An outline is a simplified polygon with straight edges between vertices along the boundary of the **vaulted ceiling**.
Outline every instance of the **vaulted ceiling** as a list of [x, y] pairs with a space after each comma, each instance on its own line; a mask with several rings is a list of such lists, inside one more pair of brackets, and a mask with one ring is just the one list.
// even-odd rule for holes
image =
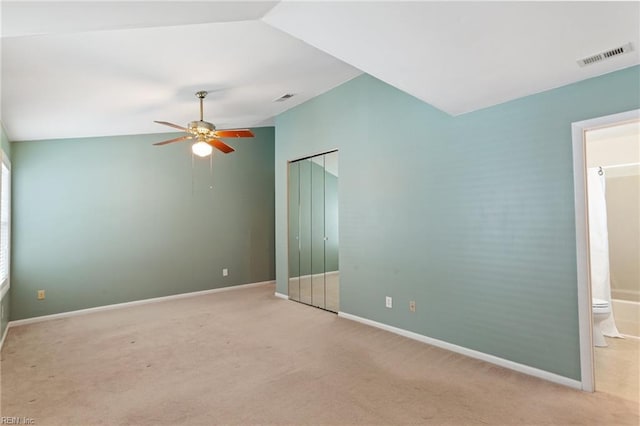
[[[296, 2], [55, 2], [1, 1], [1, 118], [10, 140], [22, 140], [164, 132], [170, 130], [152, 122], [162, 119], [183, 125], [199, 116], [195, 91], [208, 89], [204, 117], [221, 128], [270, 125], [274, 116], [365, 72], [451, 114], [461, 114], [640, 63], [640, 3], [636, 2]], [[583, 68], [576, 60], [632, 42], [633, 51]], [[296, 95], [283, 103], [273, 101], [287, 92]]]

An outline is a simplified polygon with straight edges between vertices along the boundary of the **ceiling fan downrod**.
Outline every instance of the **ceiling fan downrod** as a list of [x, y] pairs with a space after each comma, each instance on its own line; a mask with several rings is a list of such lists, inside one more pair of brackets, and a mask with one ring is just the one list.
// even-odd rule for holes
[[195, 96], [199, 98], [200, 106], [200, 121], [203, 121], [203, 99], [207, 96], [208, 92], [206, 91], [198, 91]]

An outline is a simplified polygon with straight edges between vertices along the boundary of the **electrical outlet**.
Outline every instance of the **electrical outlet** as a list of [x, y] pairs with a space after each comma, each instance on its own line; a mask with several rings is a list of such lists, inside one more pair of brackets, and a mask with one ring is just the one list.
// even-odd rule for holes
[[37, 299], [40, 300], [44, 300], [45, 298], [45, 290], [38, 290], [37, 295]]
[[386, 296], [385, 300], [385, 304], [386, 308], [392, 308], [392, 297]]
[[416, 310], [416, 302], [414, 301], [409, 301], [409, 309], [411, 312], [415, 312]]
[[228, 268], [223, 268], [222, 273], [223, 276], [227, 276], [229, 275], [228, 270]]

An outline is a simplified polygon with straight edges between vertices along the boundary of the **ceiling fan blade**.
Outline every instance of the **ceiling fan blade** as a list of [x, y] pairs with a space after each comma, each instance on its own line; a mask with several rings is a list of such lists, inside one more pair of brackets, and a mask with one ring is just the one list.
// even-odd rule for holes
[[223, 130], [216, 130], [215, 133], [216, 137], [225, 138], [251, 137], [255, 137], [252, 131], [248, 129], [225, 129]]
[[234, 152], [235, 150], [231, 147], [227, 145], [223, 142], [217, 139], [210, 139], [205, 142], [216, 148], [226, 154], [227, 153]]
[[155, 123], [161, 124], [175, 128], [186, 132], [190, 132], [189, 131], [187, 128], [171, 123], [164, 121], [156, 121], [154, 120]]
[[171, 143], [183, 141], [192, 138], [192, 136], [188, 135], [186, 136], [184, 136], [168, 140], [156, 143], [155, 143], [152, 145], [158, 146], [165, 145]]

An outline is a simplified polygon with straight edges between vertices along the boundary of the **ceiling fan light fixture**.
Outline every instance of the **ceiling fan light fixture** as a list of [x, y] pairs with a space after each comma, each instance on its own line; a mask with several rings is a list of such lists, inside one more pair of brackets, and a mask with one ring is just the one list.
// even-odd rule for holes
[[192, 145], [192, 153], [200, 157], [206, 157], [212, 154], [213, 149], [212, 146], [205, 142], [201, 140]]

